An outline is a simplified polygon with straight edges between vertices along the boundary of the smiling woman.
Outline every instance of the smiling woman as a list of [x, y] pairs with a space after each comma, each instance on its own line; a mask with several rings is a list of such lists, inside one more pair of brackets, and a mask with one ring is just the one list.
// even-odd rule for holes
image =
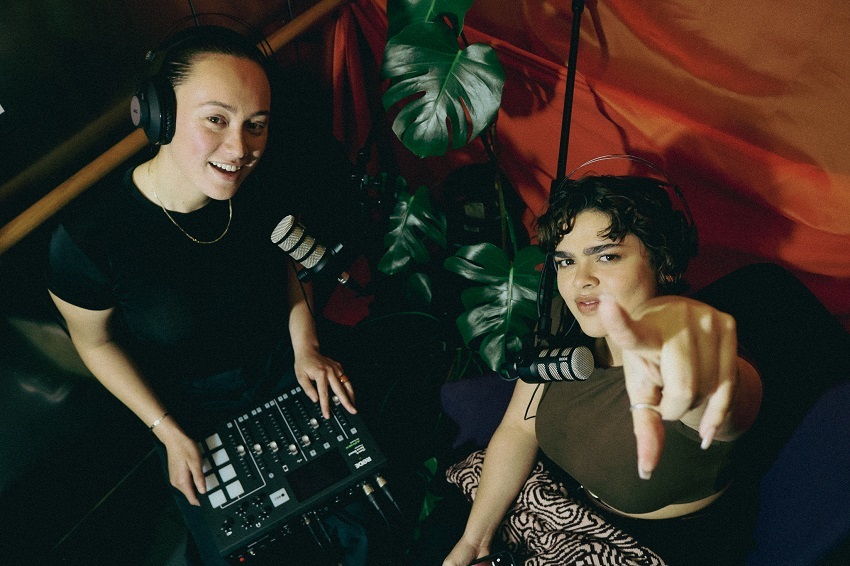
[[199, 27], [182, 32], [165, 54], [161, 71], [140, 87], [132, 106], [139, 124], [158, 149], [152, 158], [128, 169], [119, 186], [80, 207], [57, 228], [50, 245], [49, 290], [82, 359], [93, 375], [152, 431], [176, 498], [205, 565], [224, 563], [198, 508], [207, 485], [196, 441], [233, 414], [250, 410], [282, 389], [300, 386], [327, 418], [333, 396], [350, 412], [355, 413], [353, 388], [340, 363], [320, 353], [309, 288], [300, 286], [293, 264], [285, 263], [267, 240], [275, 224], [289, 211], [274, 188], [252, 174], [266, 150], [272, 97], [266, 59], [250, 40], [227, 28]]

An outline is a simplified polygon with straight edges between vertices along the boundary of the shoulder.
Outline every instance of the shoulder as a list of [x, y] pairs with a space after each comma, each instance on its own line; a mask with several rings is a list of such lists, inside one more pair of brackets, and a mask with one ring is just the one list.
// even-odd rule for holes
[[81, 234], [88, 230], [98, 227], [106, 228], [118, 225], [122, 214], [130, 208], [132, 203], [132, 169], [126, 169], [108, 176], [95, 185], [68, 206], [62, 213], [61, 222], [71, 234]]
[[128, 224], [132, 224], [140, 215], [133, 201], [132, 169], [125, 169], [106, 177], [62, 211], [58, 226], [53, 232], [52, 247], [69, 241], [93, 259], [103, 256], [109, 248], [120, 246]]

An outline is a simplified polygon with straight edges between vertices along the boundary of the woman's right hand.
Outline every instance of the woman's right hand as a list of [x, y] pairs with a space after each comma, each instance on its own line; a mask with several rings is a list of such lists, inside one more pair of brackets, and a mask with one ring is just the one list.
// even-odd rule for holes
[[190, 504], [200, 506], [196, 493], [204, 494], [206, 490], [200, 451], [195, 441], [188, 437], [174, 420], [169, 417], [158, 426], [154, 432], [166, 447], [169, 479], [172, 486], [182, 492]]
[[445, 559], [442, 566], [467, 566], [477, 558], [489, 555], [489, 547], [484, 546], [471, 543], [462, 538], [455, 546], [449, 555]]

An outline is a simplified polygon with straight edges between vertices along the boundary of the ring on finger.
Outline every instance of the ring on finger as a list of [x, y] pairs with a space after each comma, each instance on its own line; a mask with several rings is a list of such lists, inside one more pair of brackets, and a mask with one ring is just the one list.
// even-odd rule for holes
[[338, 377], [340, 383], [343, 384], [347, 383], [350, 381], [349, 380], [345, 374], [340, 374]]
[[655, 412], [660, 414], [659, 407], [650, 403], [636, 403], [630, 405], [629, 410], [633, 412], [637, 410], [647, 409]]

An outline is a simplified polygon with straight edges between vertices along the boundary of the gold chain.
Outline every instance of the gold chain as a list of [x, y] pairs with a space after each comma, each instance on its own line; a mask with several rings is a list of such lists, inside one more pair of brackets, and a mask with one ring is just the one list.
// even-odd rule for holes
[[[215, 239], [208, 241], [203, 241], [196, 238], [191, 235], [182, 228], [170, 214], [163, 204], [157, 193], [155, 185], [153, 188], [154, 195], [165, 214], [174, 225], [188, 238], [192, 241], [198, 244], [212, 244], [221, 240], [228, 232], [232, 221], [233, 213], [232, 199], [228, 199], [229, 212], [229, 216], [227, 224], [223, 232]], [[148, 177], [151, 178], [150, 163], [148, 161]]]

